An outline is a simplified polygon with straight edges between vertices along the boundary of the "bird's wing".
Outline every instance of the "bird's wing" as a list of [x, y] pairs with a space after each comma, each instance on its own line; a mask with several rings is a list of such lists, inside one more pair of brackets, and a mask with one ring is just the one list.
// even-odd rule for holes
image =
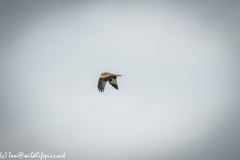
[[118, 89], [117, 80], [116, 82], [117, 76], [113, 76], [115, 77], [109, 78], [108, 82], [116, 89]]
[[108, 79], [100, 78], [99, 79], [98, 84], [98, 88], [99, 92], [104, 92], [104, 90], [106, 83]]

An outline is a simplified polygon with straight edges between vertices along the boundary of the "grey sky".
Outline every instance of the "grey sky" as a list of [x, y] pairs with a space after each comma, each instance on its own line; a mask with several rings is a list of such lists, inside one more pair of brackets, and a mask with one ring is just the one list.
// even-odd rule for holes
[[[0, 136], [0, 152], [9, 151], [16, 153], [22, 151], [27, 153], [36, 151], [55, 154], [66, 153], [67, 159], [105, 160], [116, 159], [122, 160], [145, 159], [193, 160], [234, 160], [240, 158], [239, 97], [239, 53], [240, 3], [227, 1], [219, 3], [188, 2], [182, 3], [173, 1], [145, 2], [112, 2], [104, 1], [100, 2], [66, 1], [0, 1], [0, 44], [1, 48], [0, 67], [0, 103], [1, 107], [0, 118], [1, 131]], [[118, 78], [119, 91], [107, 84], [104, 93], [99, 93], [97, 89], [98, 76], [104, 71], [126, 75]]]

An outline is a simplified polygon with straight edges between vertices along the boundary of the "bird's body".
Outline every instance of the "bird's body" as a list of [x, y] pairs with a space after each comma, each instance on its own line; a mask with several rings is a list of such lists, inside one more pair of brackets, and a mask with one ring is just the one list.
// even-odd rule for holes
[[116, 82], [117, 76], [121, 76], [122, 75], [107, 73], [109, 72], [103, 72], [99, 78], [98, 84], [98, 88], [99, 92], [104, 92], [104, 89], [107, 81], [116, 89], [118, 89], [117, 80]]

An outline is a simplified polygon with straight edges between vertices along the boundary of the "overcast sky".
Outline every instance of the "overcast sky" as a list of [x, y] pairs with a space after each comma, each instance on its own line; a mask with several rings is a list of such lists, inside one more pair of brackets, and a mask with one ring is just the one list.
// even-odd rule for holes
[[[73, 160], [160, 160], [235, 160], [240, 159], [240, 128], [239, 124], [240, 88], [239, 56], [240, 32], [240, 3], [227, 1], [215, 3], [169, 1], [127, 2], [113, 1], [90, 2], [82, 1], [21, 1], [1, 0], [0, 5], [0, 109], [0, 152], [41, 152], [53, 154], [59, 154], [66, 153], [66, 159]], [[111, 85], [107, 84], [103, 93], [98, 92], [97, 85], [100, 73], [107, 72], [126, 75], [118, 78], [119, 90], [115, 90]]]

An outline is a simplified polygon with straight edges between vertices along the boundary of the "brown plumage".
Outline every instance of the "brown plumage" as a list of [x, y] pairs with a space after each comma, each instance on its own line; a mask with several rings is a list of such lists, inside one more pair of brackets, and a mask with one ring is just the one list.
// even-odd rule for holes
[[98, 88], [99, 92], [104, 92], [104, 89], [107, 81], [116, 89], [118, 89], [117, 80], [116, 82], [117, 76], [121, 76], [122, 75], [107, 73], [109, 72], [103, 72], [99, 78], [98, 84]]

